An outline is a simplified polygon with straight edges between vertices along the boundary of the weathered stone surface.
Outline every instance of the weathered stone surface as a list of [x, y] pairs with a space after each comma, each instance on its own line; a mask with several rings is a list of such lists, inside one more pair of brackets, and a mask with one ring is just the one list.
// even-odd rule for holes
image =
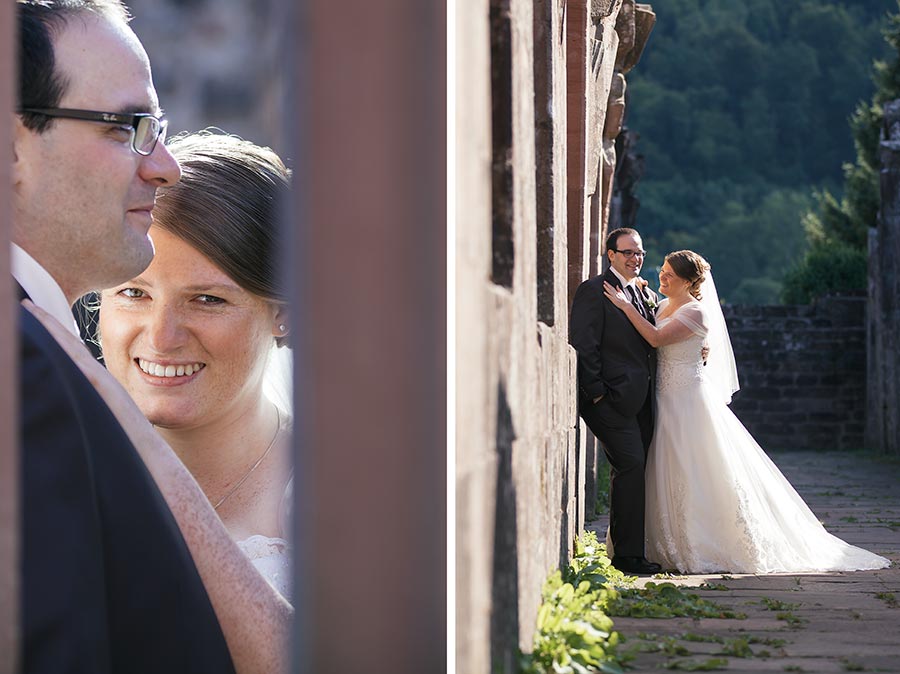
[[[662, 653], [642, 653], [630, 664], [638, 671], [653, 671], [679, 660], [703, 661], [711, 657], [726, 657], [728, 672], [786, 672], [895, 671], [900, 639], [900, 610], [895, 603], [900, 597], [900, 544], [888, 526], [870, 527], [867, 548], [889, 557], [895, 565], [884, 570], [820, 574], [731, 575], [679, 576], [667, 579], [723, 606], [748, 615], [744, 620], [693, 620], [685, 618], [663, 620], [616, 618], [614, 627], [626, 640], [625, 649], [636, 644], [641, 633], [673, 638], [691, 653], [687, 656], [667, 656]], [[771, 456], [830, 531], [848, 541], [851, 528], [865, 525], [843, 520], [845, 512], [860, 512], [856, 493], [864, 491], [877, 506], [867, 510], [866, 516], [900, 524], [900, 495], [896, 488], [900, 474], [900, 465], [875, 461], [871, 456], [851, 453], [790, 452]], [[707, 638], [784, 640], [783, 645], [751, 643], [752, 659], [719, 654], [721, 646], [706, 642], [693, 642], [679, 637], [689, 633]], [[786, 610], [803, 621], [794, 628], [777, 615]], [[600, 535], [607, 525], [604, 517], [590, 526]], [[763, 600], [782, 602], [788, 606], [771, 611]], [[699, 589], [704, 582], [721, 589]], [[642, 578], [638, 584], [642, 585], [659, 579]]]
[[812, 307], [775, 306], [763, 307], [726, 306], [724, 310], [737, 364], [741, 389], [734, 397], [731, 408], [765, 449], [844, 449], [861, 448], [864, 444], [864, 420], [867, 412], [866, 383], [865, 298], [858, 296], [824, 297]]
[[609, 230], [609, 220], [610, 204], [614, 187], [614, 180], [617, 161], [616, 152], [616, 139], [621, 131], [625, 113], [626, 96], [625, 98], [626, 82], [624, 76], [620, 73], [615, 73], [611, 82], [602, 142], [602, 171], [601, 186], [602, 190], [601, 213], [601, 224], [599, 236], [604, 239], [606, 234]]
[[585, 485], [595, 485], [586, 454], [595, 444], [576, 417], [576, 355], [568, 343], [568, 316], [573, 286], [597, 270], [597, 240], [601, 231], [601, 170], [604, 130], [613, 138], [621, 121], [609, 118], [608, 108], [624, 103], [620, 89], [610, 98], [618, 40], [615, 25], [623, 0], [560, 2], [556, 0], [462, 0], [457, 6], [457, 72], [460, 95], [454, 112], [457, 125], [457, 315], [456, 347], [457, 465], [457, 672], [514, 672], [516, 651], [531, 649], [543, 584], [548, 574], [570, 558], [575, 535], [596, 502]]
[[618, 14], [615, 26], [615, 30], [619, 37], [619, 43], [616, 55], [616, 68], [619, 72], [623, 72], [623, 67], [629, 55], [633, 50], [635, 46], [635, 36], [636, 32], [635, 21], [635, 5], [634, 0], [624, 0], [623, 4]]
[[656, 16], [649, 4], [639, 4], [635, 4], [634, 17], [635, 32], [634, 35], [634, 46], [625, 54], [623, 54], [620, 67], [621, 72], [626, 73], [632, 69], [638, 64], [656, 21]]
[[896, 456], [900, 455], [900, 348], [900, 301], [897, 296], [900, 292], [900, 100], [885, 104], [880, 153], [881, 165], [880, 183], [881, 189], [881, 207], [876, 230], [869, 230], [869, 316], [867, 325], [868, 351], [867, 423], [866, 430], [867, 442], [879, 451]]
[[590, 0], [590, 15], [592, 23], [596, 23], [608, 16], [615, 13], [620, 7], [622, 0]]
[[177, 2], [173, 0], [133, 0], [127, 3], [135, 16], [132, 26], [146, 47], [152, 63], [154, 80], [160, 99], [170, 121], [169, 134], [215, 126], [258, 143], [271, 145], [276, 150], [284, 146], [282, 135], [282, 117], [286, 71], [283, 56], [287, 30], [291, 23], [287, 18], [288, 4], [274, 0], [219, 0], [212, 12], [207, 2]]

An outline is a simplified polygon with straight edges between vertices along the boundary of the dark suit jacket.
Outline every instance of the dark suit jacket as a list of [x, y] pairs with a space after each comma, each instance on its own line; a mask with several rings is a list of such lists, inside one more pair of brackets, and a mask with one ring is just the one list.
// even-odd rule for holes
[[[655, 351], [640, 335], [622, 311], [605, 298], [603, 290], [604, 280], [621, 289], [621, 283], [610, 269], [602, 275], [596, 276], [580, 284], [574, 296], [570, 317], [570, 342], [577, 351], [577, 373], [579, 392], [579, 409], [586, 409], [597, 396], [603, 395], [620, 414], [627, 417], [635, 416], [642, 406], [655, 381], [656, 360]], [[656, 301], [655, 293], [644, 289], [645, 297]]]
[[224, 638], [184, 540], [157, 487], [121, 427], [92, 386], [39, 322], [26, 310], [20, 309], [20, 363], [23, 545], [22, 556], [22, 597], [23, 671], [30, 674], [91, 673], [226, 673], [234, 671]]

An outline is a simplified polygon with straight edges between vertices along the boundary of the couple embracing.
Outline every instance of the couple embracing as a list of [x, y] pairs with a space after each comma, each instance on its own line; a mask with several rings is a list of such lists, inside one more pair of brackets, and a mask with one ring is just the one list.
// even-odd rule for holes
[[624, 227], [611, 232], [605, 241], [609, 270], [582, 283], [575, 293], [570, 316], [570, 340], [578, 355], [579, 414], [601, 443], [610, 464], [610, 524], [607, 542], [614, 567], [631, 574], [655, 574], [665, 569], [688, 573], [756, 573], [840, 571], [885, 568], [889, 560], [849, 544], [828, 533], [794, 489], [727, 406], [739, 383], [730, 342], [708, 263], [692, 250], [667, 254], [660, 271], [661, 302], [639, 277], [645, 254], [639, 232]]

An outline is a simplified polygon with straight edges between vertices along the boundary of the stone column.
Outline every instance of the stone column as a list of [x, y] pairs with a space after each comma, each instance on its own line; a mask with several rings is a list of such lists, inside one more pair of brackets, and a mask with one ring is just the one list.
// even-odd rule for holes
[[296, 167], [289, 236], [295, 379], [295, 589], [294, 672], [438, 672], [446, 669], [446, 300], [446, 77], [446, 10], [443, 4], [406, 0], [339, 3], [317, 0], [295, 4], [291, 22], [283, 28], [291, 34], [289, 104], [284, 117]]
[[[19, 493], [18, 481], [19, 471], [18, 451], [16, 439], [18, 425], [16, 393], [17, 371], [17, 338], [15, 329], [18, 305], [11, 282], [8, 245], [11, 223], [11, 165], [8, 159], [0, 164], [0, 242], [0, 278], [5, 279], [0, 291], [0, 311], [7, 317], [0, 321], [0, 366], [5, 374], [0, 390], [0, 672], [18, 672], [17, 654], [19, 650], [19, 597], [18, 556], [20, 538], [18, 505]], [[0, 110], [9, 111], [13, 109], [14, 65], [14, 4], [4, 3], [0, 8]], [[9, 113], [4, 112], [4, 124], [0, 125], [0, 145], [10, 148], [12, 126]]]
[[882, 453], [900, 455], [900, 355], [900, 99], [885, 105], [880, 148], [881, 171], [880, 175], [881, 207], [876, 230], [870, 237], [868, 345], [869, 349], [868, 365], [867, 442]]

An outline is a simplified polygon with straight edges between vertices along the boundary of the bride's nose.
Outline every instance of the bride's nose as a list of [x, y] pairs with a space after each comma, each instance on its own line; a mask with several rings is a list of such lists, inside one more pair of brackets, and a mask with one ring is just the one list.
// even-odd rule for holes
[[181, 347], [186, 343], [188, 331], [180, 312], [169, 306], [159, 305], [151, 312], [145, 327], [145, 334], [149, 346], [160, 354], [170, 353]]

